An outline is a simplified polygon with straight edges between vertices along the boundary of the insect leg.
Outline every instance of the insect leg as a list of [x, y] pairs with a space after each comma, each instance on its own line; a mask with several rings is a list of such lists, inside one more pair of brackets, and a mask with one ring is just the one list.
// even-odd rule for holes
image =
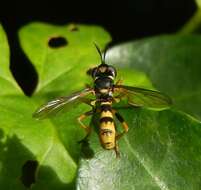
[[122, 85], [123, 81], [122, 79], [119, 79], [116, 83], [115, 85]]
[[93, 114], [93, 110], [86, 112], [79, 117], [77, 119], [80, 125], [84, 130], [85, 128], [85, 130], [87, 134], [83, 140], [79, 141], [80, 142], [84, 141], [88, 138], [89, 134], [90, 136], [91, 128], [85, 125], [82, 121], [84, 119], [88, 116], [92, 115]]
[[119, 103], [121, 100], [121, 99], [125, 97], [125, 93], [124, 95], [123, 93], [118, 95], [114, 97], [113, 98], [113, 99], [115, 103]]
[[114, 151], [115, 149], [116, 157], [119, 158], [120, 156], [119, 147], [117, 143], [117, 139], [116, 141], [115, 144], [116, 142], [115, 146]]
[[124, 129], [124, 131], [116, 136], [116, 140], [119, 140], [124, 134], [128, 132], [128, 128], [129, 129], [127, 124], [123, 118], [117, 111], [113, 109], [112, 111], [113, 113], [116, 117], [121, 123]]
[[114, 97], [113, 100], [115, 103], [118, 103], [122, 100], [118, 97]]
[[96, 102], [96, 100], [87, 98], [80, 98], [80, 101], [90, 106], [94, 107]]

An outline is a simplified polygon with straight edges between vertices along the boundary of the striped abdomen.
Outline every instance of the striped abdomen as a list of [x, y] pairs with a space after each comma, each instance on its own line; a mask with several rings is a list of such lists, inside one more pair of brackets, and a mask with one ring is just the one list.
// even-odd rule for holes
[[113, 117], [111, 106], [112, 105], [108, 102], [102, 102], [101, 105], [100, 123], [100, 130], [99, 135], [101, 142], [102, 146], [106, 149], [111, 149], [115, 148], [115, 134], [116, 134], [114, 122]]

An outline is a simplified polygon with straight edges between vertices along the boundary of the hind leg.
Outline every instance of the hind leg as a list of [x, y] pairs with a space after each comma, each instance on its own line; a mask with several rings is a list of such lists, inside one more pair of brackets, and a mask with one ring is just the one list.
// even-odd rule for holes
[[119, 147], [117, 141], [116, 139], [115, 146], [114, 150], [116, 154], [116, 158], [119, 158], [120, 156]]
[[128, 132], [128, 128], [129, 129], [127, 124], [123, 118], [117, 111], [113, 109], [112, 111], [113, 113], [121, 124], [122, 124], [122, 126], [124, 129], [124, 131], [116, 136], [116, 140], [119, 140], [124, 134]]
[[118, 141], [124, 134], [128, 132], [128, 126], [124, 119], [123, 118], [117, 111], [113, 109], [112, 111], [113, 113], [120, 122], [122, 125], [124, 129], [124, 131], [119, 134], [116, 135], [116, 142], [114, 150], [115, 150], [116, 156], [117, 158], [121, 156], [120, 155], [118, 144]]

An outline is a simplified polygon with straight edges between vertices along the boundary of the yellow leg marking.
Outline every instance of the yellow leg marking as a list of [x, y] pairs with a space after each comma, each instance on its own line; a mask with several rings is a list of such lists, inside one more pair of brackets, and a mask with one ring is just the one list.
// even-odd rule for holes
[[91, 99], [87, 98], [83, 98], [85, 97], [81, 98], [80, 97], [80, 101], [90, 106], [94, 107], [96, 103], [96, 100]]
[[96, 100], [93, 100], [90, 102], [91, 106], [95, 106], [96, 102]]
[[119, 140], [123, 135], [127, 133], [129, 128], [128, 127], [127, 123], [125, 121], [121, 123], [123, 124], [122, 125], [124, 129], [124, 131], [116, 136], [116, 139]]
[[115, 103], [118, 103], [122, 100], [120, 98], [117, 97], [113, 98], [113, 99]]
[[88, 111], [90, 112], [87, 112], [83, 114], [79, 117], [77, 118], [79, 119], [77, 119], [80, 125], [84, 130], [85, 128], [85, 130], [87, 134], [88, 137], [91, 131], [91, 128], [85, 125], [82, 121], [84, 119], [88, 116], [92, 115], [93, 113], [93, 111]]

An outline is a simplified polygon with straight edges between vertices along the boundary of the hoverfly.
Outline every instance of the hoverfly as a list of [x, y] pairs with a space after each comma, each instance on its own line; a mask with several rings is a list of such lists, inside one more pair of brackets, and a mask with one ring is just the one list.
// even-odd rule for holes
[[[113, 108], [113, 104], [117, 103], [123, 99], [127, 99], [128, 105], [140, 107], [161, 108], [165, 108], [169, 107], [172, 103], [170, 98], [161, 92], [135, 87], [121, 85], [118, 80], [115, 84], [115, 79], [117, 75], [116, 69], [112, 66], [105, 63], [105, 58], [106, 50], [103, 55], [100, 50], [96, 44], [94, 44], [101, 58], [101, 64], [87, 71], [87, 74], [90, 75], [93, 79], [94, 84], [93, 87], [89, 87], [82, 90], [74, 93], [69, 96], [59, 97], [46, 103], [46, 104], [40, 107], [32, 116], [38, 119], [42, 119], [54, 115], [64, 108], [74, 104], [76, 102], [81, 102], [90, 105], [92, 109], [78, 117], [78, 121], [81, 127], [86, 130], [86, 137], [82, 140], [83, 142], [87, 140], [91, 132], [91, 128], [85, 125], [82, 121], [83, 119], [96, 113], [100, 113], [99, 127], [99, 136], [100, 142], [103, 148], [109, 150], [113, 148], [118, 156], [119, 154], [118, 146], [117, 142], [124, 134], [128, 132], [128, 125], [120, 114]], [[116, 126], [114, 122], [114, 116], [121, 123], [124, 131], [118, 134], [116, 130]], [[88, 98], [87, 96], [92, 94], [96, 97], [93, 99]]]

